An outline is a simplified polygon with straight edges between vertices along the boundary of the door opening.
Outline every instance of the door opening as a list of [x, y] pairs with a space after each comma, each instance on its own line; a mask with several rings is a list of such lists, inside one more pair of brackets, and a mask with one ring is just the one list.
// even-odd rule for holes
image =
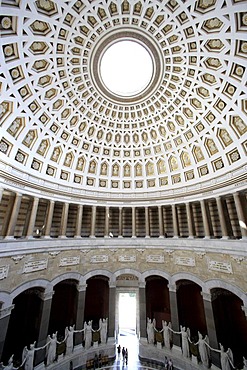
[[119, 294], [119, 334], [126, 335], [130, 334], [135, 335], [136, 333], [136, 324], [137, 319], [136, 314], [136, 293], [134, 292], [123, 292]]

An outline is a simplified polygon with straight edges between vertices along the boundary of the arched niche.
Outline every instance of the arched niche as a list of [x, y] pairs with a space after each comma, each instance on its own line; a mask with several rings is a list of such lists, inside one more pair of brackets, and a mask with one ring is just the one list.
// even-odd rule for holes
[[42, 309], [42, 297], [44, 289], [40, 287], [33, 287], [23, 291], [13, 299], [13, 303], [14, 307], [11, 312], [9, 323], [4, 345], [2, 359], [3, 363], [7, 363], [8, 360], [13, 353], [15, 354], [15, 361], [22, 361], [22, 352], [24, 347], [28, 346], [36, 340], [37, 340], [39, 332]]

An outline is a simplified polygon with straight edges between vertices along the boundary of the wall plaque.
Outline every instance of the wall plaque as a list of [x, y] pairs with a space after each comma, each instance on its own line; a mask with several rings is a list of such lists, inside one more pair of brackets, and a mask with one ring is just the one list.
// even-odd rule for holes
[[231, 274], [233, 273], [232, 268], [232, 267], [231, 263], [226, 262], [222, 262], [210, 260], [208, 262], [208, 266], [209, 270], [218, 271], [226, 273], [230, 273]]
[[191, 257], [176, 257], [175, 260], [175, 264], [179, 265], [190, 266], [195, 266], [195, 259]]
[[146, 262], [153, 263], [164, 263], [164, 256], [162, 255], [148, 255], [146, 258]]
[[6, 266], [1, 266], [0, 269], [0, 280], [6, 278], [7, 278], [9, 269], [9, 265], [4, 265]]
[[25, 262], [24, 266], [23, 273], [28, 273], [42, 270], [47, 269], [48, 261], [47, 259], [43, 260], [40, 260]]
[[78, 256], [73, 256], [69, 257], [64, 257], [60, 259], [59, 267], [60, 266], [65, 266], [78, 265], [80, 262], [80, 257]]
[[129, 256], [127, 255], [121, 255], [120, 257], [119, 255], [118, 261], [121, 262], [136, 262], [136, 256], [134, 255]]
[[92, 255], [90, 262], [93, 263], [97, 263], [108, 262], [108, 256], [106, 255], [94, 255], [93, 257]]

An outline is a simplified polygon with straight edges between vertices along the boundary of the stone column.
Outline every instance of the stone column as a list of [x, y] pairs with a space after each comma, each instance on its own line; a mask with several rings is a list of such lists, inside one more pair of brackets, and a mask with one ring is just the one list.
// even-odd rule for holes
[[123, 208], [121, 207], [119, 207], [119, 230], [118, 237], [121, 238], [123, 237], [122, 234], [123, 233], [122, 222]]
[[221, 197], [217, 197], [216, 200], [219, 216], [220, 223], [221, 227], [222, 235], [222, 239], [229, 239], [228, 230], [227, 231], [227, 226], [225, 218], [223, 206], [222, 202], [222, 198]]
[[188, 225], [189, 236], [188, 237], [190, 238], [194, 238], [194, 234], [193, 221], [191, 207], [190, 203], [186, 203], [186, 210]]
[[82, 219], [83, 211], [83, 207], [80, 203], [78, 206], [77, 215], [76, 223], [75, 238], [81, 238], [81, 233]]
[[105, 207], [105, 229], [104, 236], [105, 238], [109, 238], [109, 207], [107, 207], [109, 206]]
[[[203, 302], [205, 314], [207, 328], [207, 332], [209, 340], [209, 343], [212, 348], [218, 349], [218, 343], [217, 339], [216, 332], [214, 317], [212, 305], [212, 300], [211, 295], [207, 293], [201, 292], [203, 298]], [[220, 367], [220, 358], [219, 353], [215, 352], [216, 351], [211, 351], [211, 356], [212, 362], [215, 366]]]
[[2, 188], [0, 188], [0, 202], [1, 202], [3, 194], [4, 189]]
[[[52, 297], [54, 293], [52, 286], [49, 285], [43, 293], [41, 293], [40, 297], [42, 300], [41, 317], [37, 343], [36, 347], [41, 347], [45, 345], [46, 343], [48, 334], [49, 326], [50, 315], [52, 302]], [[40, 350], [36, 352], [35, 357], [35, 365], [36, 365], [44, 361], [46, 352], [45, 348], [44, 350]]]
[[164, 227], [163, 212], [162, 206], [159, 205], [158, 208], [159, 225], [159, 238], [164, 238]]
[[115, 328], [116, 310], [116, 284], [111, 282], [111, 284], [109, 281], [109, 310], [108, 329], [108, 337], [112, 337], [115, 338]]
[[14, 238], [14, 233], [17, 220], [21, 204], [22, 196], [22, 194], [16, 193], [16, 195], [11, 214], [5, 238], [8, 239]]
[[64, 203], [63, 206], [61, 221], [60, 232], [60, 238], [66, 238], [67, 223], [68, 219], [69, 205], [69, 203]]
[[132, 207], [132, 238], [136, 238], [136, 211], [135, 207]]
[[48, 214], [45, 223], [46, 224], [45, 229], [44, 238], [50, 238], [51, 227], [52, 223], [54, 209], [55, 203], [52, 199], [49, 204]]
[[145, 207], [145, 236], [146, 238], [150, 238], [150, 230], [149, 215], [149, 208], [147, 207]]
[[90, 236], [89, 237], [91, 238], [95, 238], [95, 232], [96, 216], [96, 206], [92, 206], [92, 211], [91, 226]]
[[146, 331], [147, 326], [146, 307], [146, 282], [139, 282], [139, 303], [140, 321], [140, 330], [139, 337], [142, 338], [147, 338], [147, 329]]
[[173, 231], [174, 233], [173, 238], [178, 238], [179, 235], [178, 226], [177, 212], [176, 205], [174, 204], [172, 204], [172, 210], [173, 226]]
[[247, 222], [245, 218], [244, 208], [243, 207], [241, 202], [241, 198], [239, 193], [235, 193], [234, 196], [234, 200], [236, 207], [237, 214], [239, 223], [242, 236], [242, 239], [246, 239], [247, 237]]
[[204, 200], [201, 200], [200, 203], [201, 207], [202, 215], [204, 230], [205, 235], [204, 238], [206, 238], [206, 239], [211, 237], [210, 234], [210, 229], [209, 225], [208, 216], [206, 205]]
[[[170, 285], [168, 286], [169, 290], [169, 294], [171, 311], [171, 317], [172, 329], [179, 332], [180, 330], [177, 303], [177, 292], [176, 285]], [[173, 337], [173, 342], [175, 345], [180, 347], [181, 346], [180, 341], [180, 335], [176, 334], [174, 334]]]
[[[77, 304], [76, 317], [75, 330], [82, 330], [84, 325], [84, 320], [85, 302], [86, 290], [87, 284], [79, 284], [77, 285], [78, 295]], [[82, 332], [80, 333], [75, 333], [74, 343], [75, 345], [79, 345], [82, 344]]]
[[4, 307], [0, 309], [0, 359], [1, 359], [5, 341], [6, 336], [11, 312], [14, 307], [13, 303], [12, 305], [8, 306], [9, 307]]
[[33, 231], [35, 224], [37, 212], [39, 202], [39, 198], [35, 197], [33, 200], [32, 208], [30, 217], [29, 222], [27, 233], [27, 236], [26, 236], [28, 239], [33, 238]]

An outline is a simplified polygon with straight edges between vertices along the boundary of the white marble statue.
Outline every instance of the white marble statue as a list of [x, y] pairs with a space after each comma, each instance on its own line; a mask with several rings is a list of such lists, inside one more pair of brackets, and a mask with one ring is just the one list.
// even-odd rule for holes
[[171, 348], [171, 333], [172, 335], [171, 328], [171, 323], [170, 321], [167, 325], [167, 321], [162, 320], [162, 328], [161, 332], [163, 332], [163, 336], [164, 342], [165, 347], [169, 349]]
[[64, 328], [66, 329], [65, 330], [65, 334], [66, 350], [65, 354], [68, 355], [69, 355], [73, 352], [74, 344], [74, 329], [75, 325]]
[[210, 362], [209, 360], [210, 358], [209, 348], [207, 344], [208, 344], [208, 339], [207, 335], [203, 338], [202, 334], [199, 331], [198, 333], [199, 340], [194, 344], [197, 345], [198, 345], [198, 349], [202, 363], [205, 367], [209, 368]]
[[155, 319], [153, 319], [153, 322], [151, 319], [147, 318], [147, 337], [148, 343], [153, 344], [154, 344], [154, 331], [155, 323]]
[[92, 325], [92, 319], [90, 322], [89, 320], [87, 324], [85, 321], [84, 326], [84, 331], [85, 345], [85, 349], [89, 349], [91, 347], [92, 339], [92, 330], [93, 332]]
[[47, 340], [47, 352], [46, 350], [47, 358], [47, 366], [51, 364], [55, 361], [56, 357], [57, 339], [57, 332], [53, 334], [51, 335], [53, 336], [48, 335]]
[[102, 344], [106, 344], [107, 338], [107, 332], [108, 322], [108, 318], [104, 318], [102, 319], [104, 320], [100, 319], [99, 324], [100, 336], [101, 342]]

